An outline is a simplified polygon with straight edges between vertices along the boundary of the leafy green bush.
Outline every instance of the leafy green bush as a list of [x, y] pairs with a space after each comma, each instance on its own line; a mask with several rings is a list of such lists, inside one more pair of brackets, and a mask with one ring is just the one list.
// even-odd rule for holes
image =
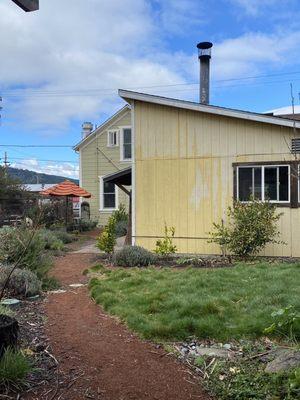
[[[35, 273], [29, 270], [16, 268], [13, 272], [8, 282], [7, 289], [9, 291], [10, 295], [17, 296], [21, 295], [27, 297], [37, 295], [41, 290], [41, 281], [37, 277]], [[12, 267], [6, 266], [2, 266], [0, 269], [0, 288], [3, 286], [8, 276], [11, 271]]]
[[0, 264], [14, 264], [21, 258], [18, 267], [28, 269], [36, 273], [40, 279], [45, 276], [52, 265], [51, 257], [45, 254], [45, 243], [43, 239], [39, 234], [35, 234], [31, 229], [22, 227], [20, 228], [4, 228], [0, 229]]
[[177, 248], [176, 247], [173, 243], [173, 239], [175, 234], [175, 228], [173, 227], [168, 228], [166, 224], [165, 225], [164, 229], [165, 235], [163, 239], [156, 240], [156, 244], [155, 253], [165, 256], [167, 256], [176, 252]]
[[116, 226], [115, 220], [113, 216], [110, 216], [108, 223], [99, 237], [98, 240], [97, 244], [98, 248], [108, 254], [109, 254], [113, 253], [114, 247], [116, 243], [115, 232], [115, 224]]
[[17, 388], [24, 384], [26, 377], [31, 370], [31, 366], [26, 358], [20, 351], [16, 351], [11, 349], [7, 349], [4, 354], [0, 361], [0, 386], [3, 387], [8, 388], [11, 386]]
[[277, 224], [283, 213], [276, 213], [276, 206], [268, 202], [262, 202], [254, 200], [248, 203], [236, 202], [233, 207], [228, 207], [228, 225], [225, 227], [223, 221], [221, 224], [213, 223], [215, 231], [210, 233], [211, 237], [210, 241], [219, 244], [222, 248], [223, 254], [226, 254], [227, 249], [232, 253], [239, 256], [245, 257], [259, 253], [268, 243], [283, 243], [276, 239], [279, 235]]
[[64, 244], [62, 240], [60, 240], [55, 232], [46, 229], [43, 229], [39, 230], [37, 234], [38, 234], [44, 243], [44, 248], [48, 250], [63, 250], [64, 248]]
[[112, 215], [115, 220], [116, 223], [123, 221], [127, 222], [128, 224], [128, 212], [127, 214], [125, 206], [124, 204], [120, 204], [118, 209], [113, 212]]
[[6, 306], [0, 304], [0, 315], [5, 315], [10, 317], [14, 317], [15, 315], [15, 314], [11, 309], [10, 307]]
[[137, 266], [139, 267], [143, 266], [147, 266], [155, 263], [157, 259], [156, 255], [145, 249], [139, 246], [124, 246], [123, 248], [115, 253], [113, 258], [113, 262], [118, 266], [129, 267], [133, 267]]

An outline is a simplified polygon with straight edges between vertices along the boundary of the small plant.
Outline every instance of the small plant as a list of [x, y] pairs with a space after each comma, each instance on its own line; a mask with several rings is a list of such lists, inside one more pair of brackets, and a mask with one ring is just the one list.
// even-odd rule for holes
[[125, 246], [115, 254], [113, 259], [114, 263], [118, 266], [129, 267], [136, 267], [147, 266], [156, 263], [156, 256], [149, 251], [139, 246]]
[[160, 255], [167, 256], [176, 252], [177, 250], [176, 246], [173, 244], [173, 240], [175, 233], [175, 228], [173, 227], [168, 228], [165, 222], [165, 226], [164, 229], [165, 235], [163, 239], [160, 239], [156, 241], [156, 247], [154, 251], [158, 254]]
[[44, 248], [48, 250], [63, 250], [64, 248], [64, 244], [57, 236], [54, 232], [49, 230], [43, 229], [42, 229], [38, 231], [38, 234], [43, 242], [44, 242]]
[[210, 233], [211, 238], [208, 242], [215, 243], [221, 246], [223, 255], [225, 255], [227, 250], [236, 255], [243, 257], [247, 257], [258, 253], [269, 243], [283, 243], [276, 239], [279, 234], [277, 223], [282, 215], [282, 213], [276, 214], [276, 206], [268, 202], [261, 202], [253, 199], [251, 202], [247, 203], [236, 202], [233, 207], [228, 207], [228, 225], [225, 227], [223, 221], [221, 224], [213, 223], [214, 231]]
[[[12, 273], [7, 285], [7, 289], [10, 294], [14, 296], [23, 296], [27, 297], [37, 295], [41, 290], [41, 281], [37, 277], [35, 273], [29, 270], [16, 268]], [[2, 287], [11, 271], [11, 267], [7, 266], [3, 267], [3, 265], [0, 269], [0, 287]]]
[[127, 214], [125, 206], [124, 204], [120, 204], [118, 209], [113, 212], [112, 215], [115, 220], [116, 223], [123, 221], [128, 222], [128, 212]]
[[31, 366], [25, 356], [20, 351], [16, 351], [9, 348], [6, 351], [0, 361], [0, 387], [7, 389], [10, 387], [19, 388], [25, 383], [26, 377], [31, 370]]
[[11, 310], [12, 309], [8, 307], [0, 304], [0, 315], [4, 315], [10, 317], [14, 317], [15, 315], [15, 313]]
[[264, 329], [264, 334], [269, 334], [286, 335], [291, 342], [296, 342], [295, 327], [300, 321], [300, 314], [296, 312], [294, 306], [290, 305], [290, 306], [284, 308], [277, 311], [274, 311], [271, 315], [274, 321], [270, 326]]
[[53, 232], [57, 238], [65, 244], [67, 244], [72, 243], [75, 239], [75, 237], [74, 236], [70, 234], [65, 231], [54, 230]]
[[115, 220], [113, 216], [110, 216], [108, 222], [100, 236], [99, 236], [97, 245], [99, 249], [103, 251], [108, 254], [112, 254], [116, 243], [115, 230], [115, 224], [116, 226]]

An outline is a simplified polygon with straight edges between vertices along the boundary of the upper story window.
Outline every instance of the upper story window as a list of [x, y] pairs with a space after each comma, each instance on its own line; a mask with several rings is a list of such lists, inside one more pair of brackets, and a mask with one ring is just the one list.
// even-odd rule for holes
[[268, 201], [276, 203], [285, 203], [290, 202], [290, 165], [256, 165], [254, 166], [239, 166], [237, 169], [237, 199], [240, 201], [248, 201], [252, 198], [263, 201]]
[[120, 149], [121, 153], [120, 155], [121, 161], [130, 161], [132, 158], [132, 133], [131, 128], [127, 128], [127, 127], [122, 129], [121, 140], [121, 144]]
[[117, 130], [109, 130], [108, 133], [108, 139], [107, 146], [110, 147], [114, 147], [118, 146], [118, 141], [119, 131]]

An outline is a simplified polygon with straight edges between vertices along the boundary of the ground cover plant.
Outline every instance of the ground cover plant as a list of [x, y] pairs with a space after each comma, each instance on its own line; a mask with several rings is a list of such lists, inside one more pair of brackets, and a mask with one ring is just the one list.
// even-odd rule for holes
[[3, 356], [0, 361], [0, 388], [7, 390], [10, 388], [18, 389], [25, 383], [26, 377], [31, 370], [31, 367], [29, 362], [22, 352], [17, 350], [13, 350], [8, 348], [5, 352]]
[[[91, 293], [96, 302], [102, 304], [107, 311], [120, 317], [126, 322], [129, 327], [139, 333], [142, 337], [158, 340], [181, 340], [191, 336], [199, 338], [213, 338], [219, 340], [244, 337], [258, 337], [264, 335], [264, 329], [273, 323], [272, 313], [278, 310], [293, 305], [296, 310], [300, 309], [299, 285], [300, 279], [300, 264], [264, 263], [252, 264], [241, 263], [230, 269], [202, 269], [190, 268], [184, 269], [150, 268], [142, 269], [134, 268], [130, 269], [100, 270], [100, 279], [93, 278], [90, 283]], [[280, 337], [289, 334], [287, 325], [281, 332], [276, 330], [269, 335]], [[293, 333], [299, 341], [300, 335], [300, 324], [298, 320], [293, 329]]]

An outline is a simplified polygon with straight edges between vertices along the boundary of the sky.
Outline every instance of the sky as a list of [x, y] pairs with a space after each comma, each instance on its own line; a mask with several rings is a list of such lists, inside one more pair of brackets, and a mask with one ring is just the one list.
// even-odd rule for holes
[[[300, 0], [50, 0], [40, 0], [40, 11], [26, 14], [10, 0], [0, 0], [0, 95], [2, 99], [0, 134], [0, 158], [2, 163], [5, 150], [12, 166], [71, 177], [78, 177], [78, 155], [71, 149], [81, 138], [81, 123], [88, 121], [98, 125], [125, 104], [118, 96], [116, 89], [120, 88], [188, 100], [198, 101], [199, 66], [196, 45], [200, 41], [213, 41], [211, 65], [211, 104], [260, 112], [291, 105], [291, 82], [296, 105], [299, 105], [300, 79]], [[7, 145], [36, 145], [48, 147], [11, 147]]]

